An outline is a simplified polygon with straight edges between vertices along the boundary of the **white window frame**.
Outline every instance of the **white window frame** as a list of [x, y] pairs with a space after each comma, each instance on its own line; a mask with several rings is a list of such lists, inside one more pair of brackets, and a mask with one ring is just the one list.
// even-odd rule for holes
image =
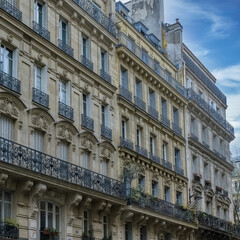
[[36, 130], [35, 129], [33, 136], [34, 137], [33, 142], [34, 145], [33, 146], [34, 149], [40, 152], [43, 152], [44, 150], [44, 133], [40, 131]]
[[[69, 25], [68, 21], [60, 17], [59, 22], [59, 39], [64, 43], [69, 45]], [[64, 23], [66, 25], [65, 36], [66, 34], [65, 38], [66, 36], [66, 41], [63, 41], [63, 25]]]
[[3, 115], [0, 115], [0, 137], [2, 137], [12, 141], [14, 140], [14, 133], [15, 127], [14, 120], [10, 118]]
[[69, 157], [69, 149], [70, 151], [69, 146], [69, 144], [63, 141], [61, 141], [59, 145], [59, 157], [61, 160], [68, 161]]
[[[70, 106], [70, 81], [66, 81], [62, 79], [60, 79], [59, 84], [59, 101], [69, 106]], [[64, 100], [64, 96], [63, 91], [65, 91], [65, 98]]]
[[[0, 200], [0, 205], [1, 211], [0, 220], [10, 219], [12, 218], [13, 208], [13, 196], [11, 192], [9, 191], [4, 190], [0, 190], [2, 197]], [[10, 206], [11, 204], [10, 209], [10, 216], [5, 216], [6, 207], [5, 206], [6, 202], [5, 197], [6, 193], [10, 194], [11, 195]], [[8, 204], [10, 203], [8, 202], [7, 202]]]
[[110, 72], [109, 71], [109, 62], [108, 57], [109, 59], [108, 53], [107, 51], [101, 48], [100, 51], [100, 62], [101, 66], [100, 64], [102, 70], [106, 73]]
[[128, 70], [125, 68], [121, 66], [120, 76], [121, 78], [121, 86], [126, 89], [128, 90]]
[[81, 158], [81, 166], [84, 168], [89, 169], [90, 167], [90, 153], [86, 151], [84, 151], [83, 153], [82, 151]]
[[[91, 60], [91, 48], [90, 43], [91, 45], [90, 37], [86, 36], [88, 35], [82, 34], [82, 43], [81, 41], [82, 45], [81, 50], [82, 56], [89, 60]], [[84, 55], [84, 47], [86, 52]], [[84, 39], [86, 43], [84, 45]]]
[[[34, 66], [34, 87], [39, 90], [45, 93], [47, 93], [47, 66], [41, 67], [40, 65], [36, 64]], [[40, 84], [38, 84], [38, 80], [39, 76], [40, 78]], [[39, 70], [40, 72], [40, 76], [39, 75]]]
[[127, 139], [127, 124], [126, 120], [123, 119], [121, 123], [121, 131], [122, 137], [123, 139]]
[[[82, 96], [82, 114], [86, 115], [86, 116], [91, 118], [92, 114], [92, 98], [90, 93], [83, 93]], [[86, 103], [86, 113], [84, 110], [84, 106]], [[86, 100], [83, 99], [86, 97]]]

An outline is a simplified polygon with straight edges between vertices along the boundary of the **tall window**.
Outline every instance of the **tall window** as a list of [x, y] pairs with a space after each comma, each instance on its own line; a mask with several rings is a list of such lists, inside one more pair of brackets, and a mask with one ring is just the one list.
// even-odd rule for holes
[[124, 120], [122, 120], [122, 138], [127, 139], [127, 128], [126, 121]]
[[141, 226], [140, 229], [140, 240], [147, 240], [147, 230], [146, 226]]
[[176, 203], [178, 204], [182, 204], [182, 192], [176, 191]]
[[193, 173], [198, 173], [198, 160], [196, 156], [193, 156], [192, 159], [192, 163], [193, 167], [192, 165]]
[[68, 44], [68, 22], [66, 20], [60, 19], [59, 24], [59, 39], [62, 40], [63, 43]]
[[127, 39], [127, 45], [129, 50], [133, 52], [134, 52], [134, 40], [129, 37]]
[[106, 51], [102, 49], [101, 50], [101, 68], [104, 72], [108, 73], [108, 56], [107, 51]]
[[148, 54], [143, 48], [142, 50], [142, 61], [147, 64], [148, 64]]
[[87, 152], [83, 152], [81, 155], [81, 166], [84, 168], [89, 169], [90, 154]]
[[108, 160], [106, 159], [102, 159], [101, 166], [101, 174], [107, 176], [108, 174]]
[[45, 3], [44, 5], [40, 2], [39, 1], [35, 1], [34, 4], [34, 21], [41, 26], [42, 26], [46, 25], [44, 24], [45, 22], [45, 13], [44, 15], [45, 9]]
[[139, 176], [138, 180], [138, 184], [140, 191], [144, 191], [145, 187], [145, 177], [143, 176]]
[[12, 194], [10, 192], [6, 191], [0, 190], [0, 220], [9, 219], [13, 218], [12, 217]]
[[165, 160], [166, 162], [167, 158], [167, 143], [163, 142], [162, 149], [162, 156], [163, 160]]
[[208, 138], [207, 127], [203, 126], [202, 129], [202, 141], [207, 144], [208, 142]]
[[140, 99], [142, 99], [142, 81], [141, 81], [137, 79], [136, 80], [136, 97]]
[[91, 117], [92, 113], [91, 108], [91, 94], [84, 94], [83, 92], [82, 99], [82, 113], [87, 116], [90, 117]]
[[82, 40], [82, 55], [83, 57], [88, 59], [88, 60], [92, 59], [90, 57], [90, 38], [85, 35], [83, 35]]
[[132, 222], [128, 222], [126, 223], [125, 224], [125, 240], [132, 240]]
[[34, 149], [38, 151], [43, 152], [44, 144], [44, 133], [36, 130], [34, 132]]
[[187, 88], [191, 88], [192, 86], [192, 80], [191, 79], [187, 77]]
[[170, 188], [166, 186], [165, 186], [164, 190], [164, 194], [165, 200], [166, 201], [170, 202]]
[[126, 89], [128, 89], [128, 72], [125, 68], [121, 67], [121, 86]]
[[6, 117], [2, 115], [0, 115], [0, 137], [1, 137], [5, 138], [9, 140], [13, 140], [14, 134], [14, 121], [10, 118]]
[[213, 135], [213, 149], [217, 151], [218, 151], [218, 140], [217, 135]]
[[206, 202], [206, 212], [209, 214], [213, 213], [212, 212], [212, 206], [211, 202]]
[[180, 150], [176, 148], [175, 149], [175, 165], [180, 168], [181, 168], [181, 159]]
[[191, 133], [195, 135], [196, 136], [197, 135], [197, 131], [196, 120], [195, 118], [191, 118]]
[[158, 196], [158, 182], [154, 181], [152, 181], [152, 195], [154, 196]]
[[218, 218], [221, 218], [221, 210], [220, 206], [217, 206], [217, 209], [216, 214]]
[[1, 67], [1, 71], [5, 72], [6, 73], [11, 76], [13, 76], [13, 51], [6, 47], [7, 46], [1, 45], [1, 63], [0, 61]]
[[210, 177], [209, 170], [210, 172], [209, 168], [209, 164], [205, 163], [204, 166], [204, 180], [210, 180]]
[[155, 91], [154, 91], [151, 89], [149, 89], [149, 106], [155, 109]]
[[107, 215], [103, 215], [103, 237], [107, 238], [108, 236], [108, 219]]
[[214, 175], [215, 179], [215, 184], [216, 186], [220, 186], [219, 183], [219, 172], [216, 168], [215, 170], [215, 177]]
[[65, 160], [63, 161], [67, 161], [68, 160], [69, 150], [69, 145], [67, 143], [63, 142], [61, 142], [59, 146], [60, 150], [60, 159]]
[[167, 118], [167, 100], [166, 100], [162, 98], [161, 101], [161, 106], [162, 106], [161, 110], [161, 114]]
[[137, 129], [137, 146], [140, 146], [141, 148], [141, 131], [138, 127]]
[[153, 156], [155, 153], [155, 138], [152, 136], [150, 136], [150, 152]]
[[89, 212], [86, 210], [84, 210], [83, 213], [83, 231], [84, 233], [88, 233], [89, 229]]
[[34, 72], [34, 87], [39, 90], [43, 92], [45, 92], [47, 87], [46, 81], [47, 67], [41, 67], [37, 65], [35, 65]]
[[59, 93], [60, 102], [61, 102], [67, 105], [70, 105], [70, 83], [63, 80], [60, 80]]
[[173, 123], [178, 126], [179, 126], [179, 113], [177, 108], [173, 107]]
[[110, 117], [109, 109], [109, 105], [105, 106], [106, 105], [102, 105], [101, 108], [102, 124], [103, 125], [109, 127], [110, 127], [110, 121], [109, 117]]

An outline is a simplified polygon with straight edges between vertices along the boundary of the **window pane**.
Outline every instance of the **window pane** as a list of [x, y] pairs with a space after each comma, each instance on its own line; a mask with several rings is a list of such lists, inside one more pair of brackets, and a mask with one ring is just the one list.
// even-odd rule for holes
[[42, 210], [40, 212], [40, 230], [44, 230], [44, 229], [46, 226], [46, 212]]

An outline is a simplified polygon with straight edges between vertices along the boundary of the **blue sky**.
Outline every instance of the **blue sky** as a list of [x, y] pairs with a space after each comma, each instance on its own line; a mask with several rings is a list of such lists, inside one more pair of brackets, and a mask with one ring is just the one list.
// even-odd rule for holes
[[231, 151], [233, 155], [240, 154], [240, 0], [164, 0], [165, 14], [165, 23], [174, 23], [176, 18], [179, 18], [180, 23], [183, 25], [183, 41], [190, 49], [211, 72], [217, 79], [217, 85], [222, 92], [227, 96], [228, 107], [227, 112], [227, 120], [234, 126], [236, 139], [231, 144]]

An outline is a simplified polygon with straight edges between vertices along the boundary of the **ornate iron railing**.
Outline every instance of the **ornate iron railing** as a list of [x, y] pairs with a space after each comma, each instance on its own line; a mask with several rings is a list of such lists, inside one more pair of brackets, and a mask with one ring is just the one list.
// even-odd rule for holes
[[174, 167], [174, 171], [180, 175], [184, 176], [184, 170], [180, 167], [176, 165]]
[[41, 25], [34, 21], [33, 22], [33, 30], [41, 36], [47, 40], [50, 41], [50, 32], [42, 26]]
[[93, 71], [93, 63], [87, 58], [82, 55], [81, 56], [81, 63], [90, 70]]
[[193, 100], [196, 103], [210, 116], [222, 126], [227, 131], [232, 135], [234, 136], [234, 129], [232, 125], [225, 120], [227, 119], [224, 118], [208, 104], [204, 99], [193, 90], [192, 89], [189, 89], [187, 90], [188, 94], [188, 98], [189, 100]]
[[19, 228], [16, 227], [16, 226], [3, 222], [0, 221], [0, 237], [1, 237], [9, 239], [18, 239], [19, 237]]
[[82, 114], [82, 121], [81, 125], [84, 127], [85, 127], [90, 130], [93, 131], [94, 129], [94, 121], [93, 119], [89, 117], [84, 114]]
[[196, 141], [199, 141], [198, 135], [197, 137], [193, 132], [192, 134], [191, 132], [190, 137]]
[[132, 142], [126, 139], [121, 137], [120, 140], [120, 145], [121, 147], [125, 147], [131, 150], [134, 150], [134, 147]]
[[43, 106], [48, 108], [49, 106], [49, 95], [41, 91], [36, 88], [33, 87], [33, 93], [32, 98], [33, 96], [33, 101]]
[[147, 158], [148, 157], [148, 153], [146, 149], [145, 149], [140, 146], [136, 145], [136, 152], [141, 155]]
[[148, 106], [148, 111], [149, 115], [158, 120], [158, 113], [155, 108], [154, 108], [150, 106]]
[[60, 115], [69, 119], [73, 121], [74, 114], [73, 112], [73, 108], [71, 108], [71, 107], [67, 105], [62, 102], [59, 101], [59, 115]]
[[100, 77], [102, 78], [109, 83], [111, 83], [111, 76], [102, 69], [100, 69]]
[[177, 218], [183, 221], [190, 222], [192, 223], [195, 222], [195, 217], [194, 213], [190, 210], [184, 210], [179, 206], [166, 201], [158, 198], [151, 195], [148, 195], [142, 192], [138, 191], [134, 189], [129, 189], [127, 190], [126, 191], [127, 195], [128, 205], [134, 205], [138, 206], [142, 208], [148, 209], [156, 213], [158, 213], [166, 215], [172, 217]]
[[95, 6], [91, 1], [87, 0], [72, 0], [86, 12], [95, 20], [101, 25], [115, 37], [117, 37], [117, 29], [114, 22], [104, 14], [100, 11], [100, 9]]
[[169, 161], [162, 159], [162, 165], [167, 168], [171, 170], [172, 170], [172, 165]]
[[146, 111], [146, 103], [141, 99], [136, 96], [134, 98], [134, 102], [137, 107], [144, 111]]
[[124, 184], [116, 180], [81, 167], [79, 166], [54, 157], [16, 143], [0, 137], [0, 161], [35, 172], [48, 176], [62, 180], [68, 182], [100, 192], [117, 197], [125, 199], [125, 191]]
[[161, 160], [160, 157], [159, 157], [156, 155], [150, 152], [149, 155], [151, 160], [159, 164], [161, 164]]
[[103, 125], [101, 125], [101, 134], [102, 136], [111, 140], [112, 140], [112, 130], [109, 128]]
[[72, 57], [74, 56], [73, 48], [71, 48], [68, 44], [64, 43], [60, 38], [58, 41], [58, 45], [61, 50], [67, 54]]
[[[125, 46], [128, 49], [136, 56], [142, 61], [142, 57], [145, 53], [145, 56], [147, 56], [148, 61], [144, 63], [149, 67], [156, 73], [165, 81], [172, 87], [177, 91], [183, 96], [186, 98], [187, 98], [186, 89], [174, 78], [165, 70], [153, 59], [144, 52], [143, 51], [141, 48], [129, 39], [126, 34], [121, 32], [121, 33], [118, 34], [119, 42], [118, 46], [117, 47]], [[131, 41], [131, 45], [127, 44]]]
[[20, 94], [21, 88], [21, 82], [17, 79], [2, 71], [0, 71], [0, 85], [1, 85], [19, 94]]
[[161, 116], [161, 122], [166, 126], [169, 128], [170, 128], [170, 120], [166, 117], [168, 116], [162, 115]]
[[132, 93], [122, 86], [120, 86], [120, 95], [129, 101], [132, 102]]
[[2, 9], [9, 14], [15, 18], [20, 21], [22, 21], [22, 12], [19, 10], [14, 6], [6, 0], [0, 0], [0, 8]]
[[172, 123], [172, 127], [173, 131], [182, 136], [182, 128], [180, 128], [178, 124]]
[[201, 225], [218, 230], [224, 231], [225, 232], [229, 234], [234, 234], [232, 235], [240, 236], [240, 226], [238, 225], [233, 224], [223, 219], [221, 219], [203, 212], [197, 212], [197, 217], [200, 225]]
[[44, 230], [40, 230], [39, 233], [40, 231], [40, 240], [60, 240], [61, 234], [62, 233], [58, 233], [57, 235], [50, 234], [52, 235], [48, 234], [45, 234]]

